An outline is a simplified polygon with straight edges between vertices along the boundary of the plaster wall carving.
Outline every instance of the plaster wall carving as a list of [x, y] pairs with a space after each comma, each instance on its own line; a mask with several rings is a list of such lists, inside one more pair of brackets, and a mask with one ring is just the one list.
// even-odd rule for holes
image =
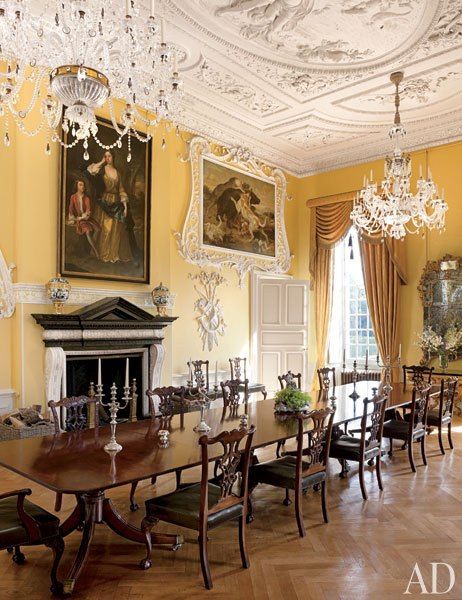
[[15, 308], [15, 297], [13, 288], [12, 275], [15, 265], [7, 265], [1, 249], [0, 251], [0, 318], [9, 318], [14, 314]]
[[189, 274], [189, 278], [194, 281], [194, 287], [199, 297], [194, 304], [194, 308], [197, 314], [196, 319], [199, 333], [201, 338], [203, 350], [210, 352], [219, 344], [219, 336], [225, 335], [226, 325], [224, 318], [223, 309], [220, 301], [217, 295], [218, 287], [226, 282], [225, 278], [216, 272], [208, 273], [202, 270], [199, 274]]

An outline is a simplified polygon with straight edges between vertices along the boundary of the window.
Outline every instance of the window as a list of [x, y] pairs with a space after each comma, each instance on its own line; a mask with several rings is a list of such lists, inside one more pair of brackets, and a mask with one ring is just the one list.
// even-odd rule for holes
[[376, 360], [377, 348], [375, 337], [368, 309], [361, 262], [357, 232], [352, 227], [345, 239], [335, 247], [334, 254], [333, 288], [332, 316], [329, 337], [329, 346], [328, 359], [330, 364], [343, 364], [344, 351], [347, 365], [351, 366], [354, 360], [358, 360], [358, 368], [363, 368], [367, 350], [369, 358], [369, 367], [373, 368]]

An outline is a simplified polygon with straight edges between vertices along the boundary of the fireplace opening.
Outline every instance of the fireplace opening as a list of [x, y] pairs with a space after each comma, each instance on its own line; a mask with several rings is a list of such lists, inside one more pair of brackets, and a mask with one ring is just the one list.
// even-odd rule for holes
[[[101, 358], [102, 368], [101, 366], [104, 402], [109, 402], [111, 395], [111, 387], [114, 382], [117, 387], [117, 397], [120, 401], [124, 394], [126, 359], [129, 358], [129, 370], [130, 386], [133, 379], [136, 379], [138, 397], [136, 411], [138, 420], [143, 417], [143, 402], [144, 398], [143, 379], [143, 353], [131, 353], [118, 355], [102, 356], [98, 355], [90, 356], [67, 356], [66, 367], [66, 384], [68, 397], [84, 395], [88, 395], [91, 382], [97, 384], [98, 358]], [[130, 406], [119, 411], [118, 420], [128, 419], [130, 414]], [[100, 417], [104, 415], [104, 411], [100, 411]]]

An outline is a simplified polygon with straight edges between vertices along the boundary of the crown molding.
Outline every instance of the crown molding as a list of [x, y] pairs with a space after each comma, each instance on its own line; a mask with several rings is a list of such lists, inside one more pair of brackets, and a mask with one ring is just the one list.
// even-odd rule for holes
[[[118, 289], [94, 288], [76, 287], [72, 286], [69, 299], [65, 305], [87, 305], [108, 297], [122, 297], [141, 308], [155, 308], [153, 302], [151, 292], [144, 292]], [[27, 304], [48, 305], [52, 304], [47, 296], [45, 286], [41, 284], [15, 283], [13, 289], [17, 304]], [[171, 298], [167, 308], [172, 309], [174, 305], [176, 294], [170, 294]]]

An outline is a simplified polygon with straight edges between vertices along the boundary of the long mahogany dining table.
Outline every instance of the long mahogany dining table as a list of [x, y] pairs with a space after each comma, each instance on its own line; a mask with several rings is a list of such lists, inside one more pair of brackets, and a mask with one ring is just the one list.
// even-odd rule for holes
[[[118, 454], [109, 454], [103, 450], [110, 437], [110, 429], [103, 427], [81, 431], [0, 443], [0, 465], [55, 492], [76, 495], [77, 503], [73, 513], [60, 525], [61, 534], [65, 537], [78, 528], [82, 528], [82, 537], [79, 549], [64, 585], [64, 593], [71, 594], [83, 569], [92, 540], [96, 524], [105, 524], [117, 534], [136, 543], [145, 544], [145, 539], [141, 530], [125, 521], [105, 494], [106, 490], [172, 472], [182, 467], [201, 465], [201, 454], [198, 442], [200, 435], [193, 430], [198, 421], [197, 412], [173, 416], [170, 422], [170, 439], [168, 447], [160, 447], [158, 439], [159, 419], [149, 419], [120, 424], [117, 428], [117, 441], [124, 447]], [[230, 414], [221, 405], [205, 411], [206, 421], [212, 428], [208, 435], [213, 436], [224, 430], [239, 427], [241, 414], [248, 413], [248, 423], [256, 426], [252, 448], [258, 448], [297, 436], [297, 419], [281, 418], [275, 415], [272, 400], [258, 400], [241, 405]], [[362, 398], [373, 396], [373, 389], [379, 386], [378, 382], [364, 381], [357, 383], [358, 400], [354, 401], [349, 396], [353, 390], [352, 383], [335, 388], [335, 400], [330, 399], [334, 392], [313, 394], [310, 408], [314, 409], [334, 405], [336, 409], [334, 424], [338, 427], [361, 417], [363, 408]], [[395, 383], [389, 397], [388, 408], [403, 406], [411, 400], [411, 390], [404, 392], [400, 383]], [[182, 536], [174, 534], [152, 533], [152, 543], [158, 545], [166, 545], [175, 550], [183, 544]], [[217, 458], [211, 448], [210, 460]]]

